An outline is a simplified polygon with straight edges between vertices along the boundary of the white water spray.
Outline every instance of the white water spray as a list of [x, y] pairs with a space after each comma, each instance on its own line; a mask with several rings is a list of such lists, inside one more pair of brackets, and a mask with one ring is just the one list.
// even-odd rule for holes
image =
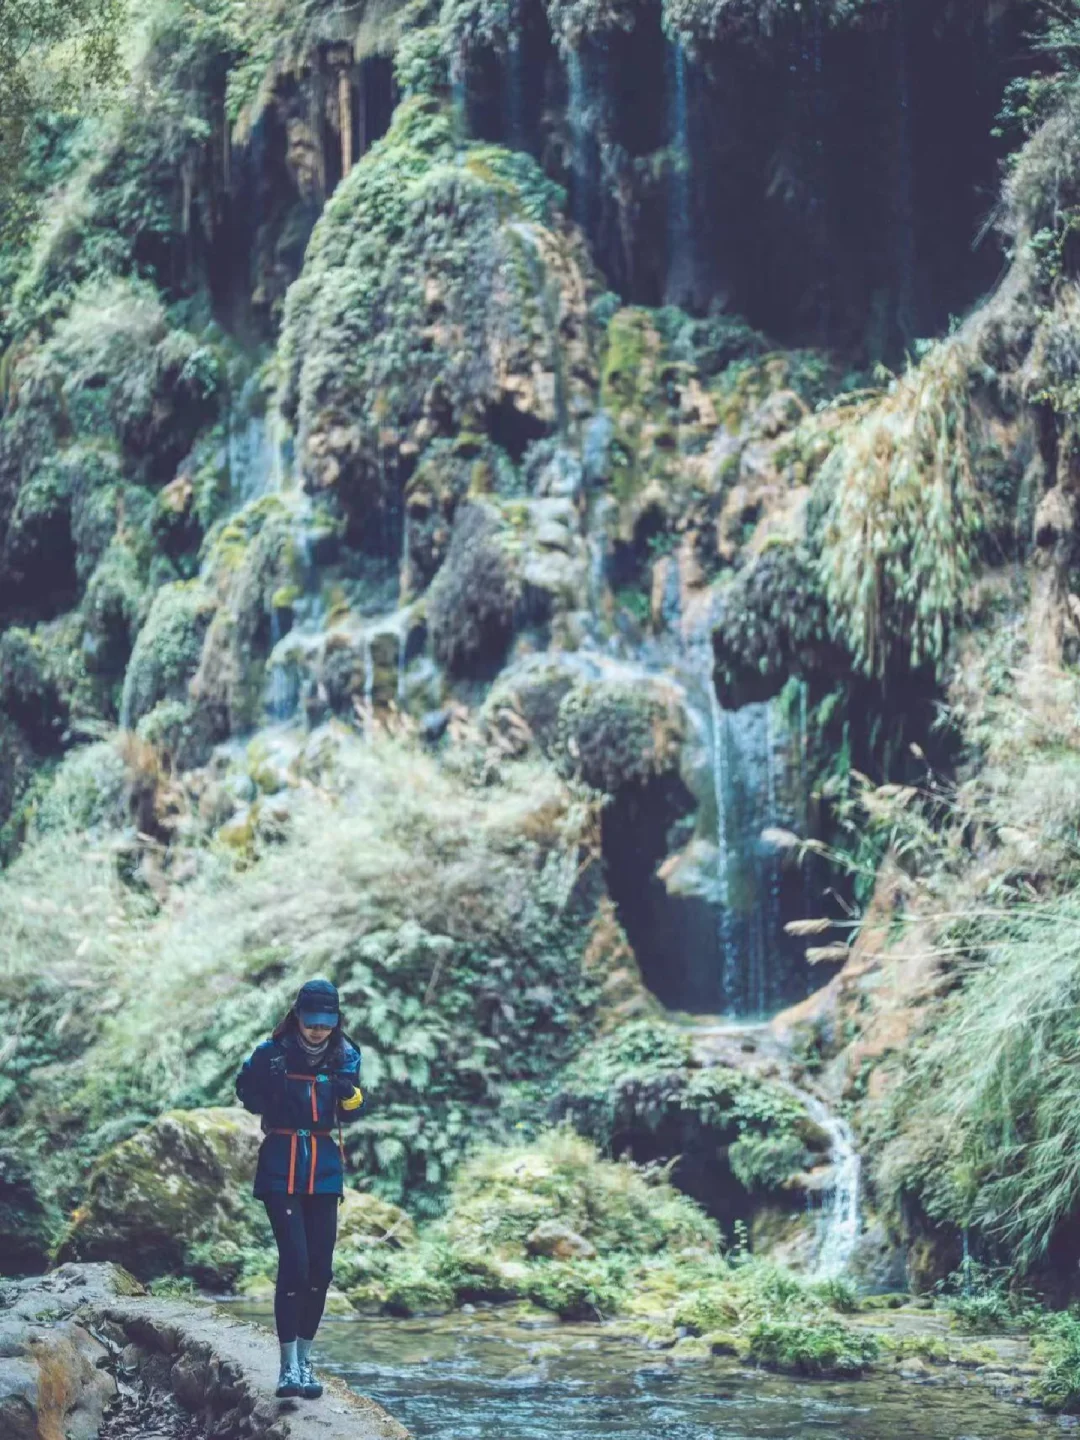
[[842, 1275], [850, 1264], [860, 1231], [861, 1159], [855, 1147], [853, 1134], [847, 1123], [810, 1092], [797, 1089], [796, 1093], [812, 1118], [829, 1137], [832, 1162], [832, 1177], [819, 1211], [819, 1237], [813, 1272], [815, 1278], [826, 1279]]

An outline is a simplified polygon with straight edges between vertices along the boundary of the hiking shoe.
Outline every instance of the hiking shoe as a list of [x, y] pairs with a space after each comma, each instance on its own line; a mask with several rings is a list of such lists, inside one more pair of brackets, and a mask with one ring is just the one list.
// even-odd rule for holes
[[299, 1364], [284, 1364], [280, 1370], [278, 1382], [275, 1394], [277, 1398], [299, 1397], [304, 1391]]
[[299, 1362], [299, 1367], [303, 1398], [311, 1399], [318, 1398], [323, 1394], [323, 1387], [316, 1377], [310, 1361]]

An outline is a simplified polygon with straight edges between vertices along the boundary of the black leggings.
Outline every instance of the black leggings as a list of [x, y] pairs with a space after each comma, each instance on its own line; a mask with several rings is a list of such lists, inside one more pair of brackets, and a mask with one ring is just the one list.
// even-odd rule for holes
[[332, 1274], [332, 1261], [336, 1239], [339, 1198], [336, 1194], [273, 1194], [263, 1198], [278, 1247], [279, 1262], [275, 1292], [275, 1320], [279, 1342], [288, 1343], [298, 1338], [313, 1339], [321, 1319]]

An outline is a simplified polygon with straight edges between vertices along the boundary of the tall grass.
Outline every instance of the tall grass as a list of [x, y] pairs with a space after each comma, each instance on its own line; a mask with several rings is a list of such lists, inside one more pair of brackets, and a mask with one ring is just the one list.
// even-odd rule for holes
[[964, 984], [906, 1075], [895, 1100], [895, 1114], [903, 1128], [886, 1152], [880, 1177], [895, 1187], [917, 1191], [931, 1216], [978, 1228], [1018, 1272], [1028, 1271], [1041, 1260], [1059, 1228], [1074, 1217], [1080, 1202], [1080, 894], [1068, 893], [1045, 901], [982, 915], [965, 927], [962, 938], [971, 958], [964, 963]]
[[821, 532], [821, 580], [836, 623], [859, 665], [869, 674], [882, 675], [892, 666], [940, 665], [953, 624], [961, 614], [974, 563], [983, 512], [973, 462], [976, 423], [970, 406], [970, 356], [961, 337], [953, 337], [936, 345], [884, 392], [853, 407], [852, 419], [819, 474], [818, 496], [824, 510]]
[[58, 1184], [73, 1185], [80, 1164], [166, 1108], [232, 1102], [234, 1073], [251, 1048], [285, 1012], [303, 978], [328, 973], [340, 986], [349, 1029], [362, 1045], [371, 1112], [352, 1138], [387, 1195], [435, 1202], [446, 1175], [475, 1139], [500, 1127], [508, 1085], [540, 1083], [567, 1056], [579, 1028], [588, 1031], [587, 981], [580, 962], [589, 931], [577, 902], [579, 873], [593, 851], [593, 807], [543, 766], [517, 765], [480, 786], [402, 742], [346, 743], [330, 791], [310, 782], [294, 788], [282, 836], [255, 864], [240, 869], [225, 847], [203, 854], [197, 878], [177, 887], [158, 915], [118, 880], [115, 853], [80, 836], [46, 836], [0, 878], [0, 1019], [16, 1042], [0, 1058], [0, 1120], [31, 1138], [52, 1133], [61, 1109], [75, 1155], [60, 1158]]

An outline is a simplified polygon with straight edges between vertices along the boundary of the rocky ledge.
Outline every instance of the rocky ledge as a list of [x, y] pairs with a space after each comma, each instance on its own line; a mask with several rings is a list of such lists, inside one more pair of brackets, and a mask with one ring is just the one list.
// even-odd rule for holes
[[218, 1314], [210, 1304], [154, 1298], [119, 1265], [70, 1263], [44, 1276], [5, 1283], [0, 1290], [0, 1440], [110, 1440], [149, 1433], [185, 1440], [206, 1436], [219, 1440], [316, 1440], [409, 1440], [408, 1432], [375, 1403], [330, 1377], [319, 1401], [276, 1400], [277, 1344], [251, 1326]]

